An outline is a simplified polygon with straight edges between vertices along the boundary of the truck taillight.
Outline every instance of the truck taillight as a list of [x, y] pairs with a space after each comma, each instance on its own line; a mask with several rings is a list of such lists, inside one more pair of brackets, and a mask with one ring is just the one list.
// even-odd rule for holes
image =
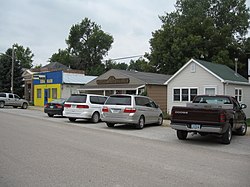
[[102, 112], [109, 112], [109, 111], [108, 107], [103, 107], [102, 110]]
[[124, 111], [124, 113], [135, 113], [136, 111], [136, 109], [132, 108], [125, 108]]
[[220, 113], [219, 121], [221, 122], [225, 122], [226, 121], [226, 117], [224, 113]]

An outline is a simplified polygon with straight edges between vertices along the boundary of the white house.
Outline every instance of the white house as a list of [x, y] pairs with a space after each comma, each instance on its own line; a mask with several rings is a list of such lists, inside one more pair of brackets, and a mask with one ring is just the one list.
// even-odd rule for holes
[[236, 97], [239, 103], [245, 103], [248, 107], [244, 110], [248, 118], [250, 117], [250, 84], [248, 80], [231, 69], [228, 66], [209, 62], [201, 60], [191, 59], [178, 71], [168, 80], [164, 83], [168, 86], [167, 99], [168, 103], [167, 108], [167, 112], [170, 113], [173, 106], [185, 106], [187, 102], [191, 102], [195, 95], [205, 94], [214, 95], [228, 95]]

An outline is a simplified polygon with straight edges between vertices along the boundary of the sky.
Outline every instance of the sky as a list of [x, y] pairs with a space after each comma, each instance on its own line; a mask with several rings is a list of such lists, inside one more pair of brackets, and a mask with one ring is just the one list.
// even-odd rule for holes
[[[150, 46], [149, 41], [152, 37], [152, 33], [160, 28], [162, 23], [158, 17], [174, 11], [176, 0], [159, 0], [155, 1], [149, 0], [0, 0], [0, 53], [5, 53], [8, 48], [11, 48], [14, 43], [21, 45], [25, 48], [29, 47], [34, 55], [33, 61], [33, 65], [45, 65], [49, 63], [48, 61], [52, 54], [57, 53], [59, 49], [65, 49], [67, 46], [65, 40], [68, 38], [70, 29], [73, 25], [80, 23], [86, 17], [100, 26], [103, 31], [113, 36], [114, 40], [112, 47], [108, 54], [104, 59], [113, 59], [132, 56], [143, 55], [147, 52], [150, 52]], [[247, 6], [250, 7], [250, 0], [247, 0]], [[124, 62], [125, 60], [120, 61]]]

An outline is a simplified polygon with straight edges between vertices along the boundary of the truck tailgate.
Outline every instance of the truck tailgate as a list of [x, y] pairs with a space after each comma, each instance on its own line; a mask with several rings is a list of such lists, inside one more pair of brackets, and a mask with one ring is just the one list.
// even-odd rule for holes
[[193, 122], [200, 123], [217, 123], [221, 121], [221, 118], [220, 120], [221, 115], [220, 114], [224, 111], [221, 109], [213, 109], [209, 108], [209, 109], [202, 108], [184, 107], [173, 107], [172, 110], [171, 116], [171, 120], [172, 122], [176, 122], [195, 123]]

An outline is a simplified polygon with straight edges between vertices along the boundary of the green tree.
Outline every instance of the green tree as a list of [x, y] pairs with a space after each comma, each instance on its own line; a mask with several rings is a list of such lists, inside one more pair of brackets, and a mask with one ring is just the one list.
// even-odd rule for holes
[[128, 68], [130, 70], [134, 70], [144, 72], [154, 72], [154, 69], [152, 69], [148, 61], [147, 61], [143, 58], [138, 58], [140, 59], [133, 61], [135, 60], [131, 60]]
[[[0, 91], [3, 92], [10, 92], [11, 83], [11, 79], [12, 61], [12, 48], [9, 48], [6, 52], [5, 54], [0, 55]], [[24, 82], [23, 81], [22, 74], [23, 72], [21, 62], [16, 59], [14, 62], [14, 66], [13, 89], [14, 93], [15, 93], [22, 97], [24, 93], [23, 86]]]
[[71, 55], [70, 54], [67, 49], [60, 49], [59, 48], [58, 53], [54, 53], [49, 60], [49, 62], [60, 62], [60, 63], [65, 65], [69, 67], [70, 65], [70, 68], [73, 64], [73, 59]]
[[70, 55], [76, 59], [74, 63], [76, 63], [79, 70], [80, 69], [85, 70], [86, 74], [90, 74], [88, 72], [91, 68], [95, 68], [96, 66], [101, 65], [101, 60], [102, 62], [103, 57], [107, 55], [109, 49], [110, 49], [113, 42], [113, 37], [102, 30], [101, 31], [101, 26], [98, 25], [87, 18], [86, 18], [81, 21], [81, 23], [74, 25], [71, 27], [68, 39], [66, 41]]
[[15, 52], [15, 59], [20, 62], [20, 64], [22, 68], [26, 68], [28, 69], [32, 68], [33, 65], [32, 64], [33, 60], [31, 59], [35, 56], [34, 55], [31, 50], [27, 47], [28, 48], [24, 48], [23, 46], [16, 44], [14, 44]]
[[202, 58], [205, 60], [228, 65], [228, 66], [233, 67], [235, 58], [239, 58], [239, 63], [244, 63], [240, 57], [244, 51], [244, 43], [246, 39], [247, 30], [249, 26], [249, 20], [250, 16], [249, 12], [249, 8], [246, 7], [245, 0], [229, 0], [225, 1], [219, 0], [177, 0], [176, 5], [176, 11], [172, 12], [160, 17], [163, 24], [161, 28], [153, 33], [153, 37], [150, 41], [151, 49], [151, 53], [148, 57], [151, 66], [158, 72], [168, 74], [173, 74], [191, 58]]

